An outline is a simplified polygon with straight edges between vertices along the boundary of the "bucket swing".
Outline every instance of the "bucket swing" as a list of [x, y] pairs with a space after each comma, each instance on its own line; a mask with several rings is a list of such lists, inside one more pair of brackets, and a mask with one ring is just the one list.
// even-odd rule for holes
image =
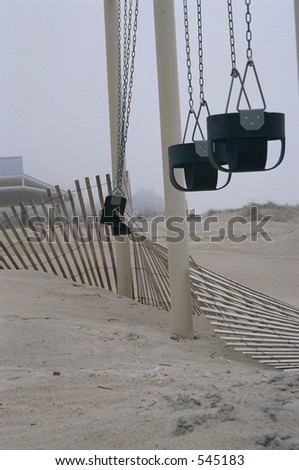
[[[247, 62], [242, 80], [236, 68], [236, 58], [234, 46], [234, 35], [232, 11], [232, 0], [228, 0], [229, 21], [231, 46], [232, 72], [232, 78], [225, 114], [212, 115], [207, 118], [207, 126], [209, 146], [209, 158], [211, 163], [217, 170], [234, 173], [239, 172], [270, 171], [280, 165], [285, 155], [285, 116], [281, 113], [266, 112], [266, 104], [252, 55], [251, 41], [252, 37], [251, 28], [251, 17], [250, 8], [251, 0], [244, 0], [248, 10], [246, 14], [247, 32], [246, 37], [248, 46], [247, 51]], [[245, 85], [249, 70], [252, 70], [262, 99], [263, 107], [259, 109], [252, 109], [245, 89]], [[228, 114], [228, 109], [233, 87], [234, 78], [239, 78], [241, 86], [237, 104], [237, 112]], [[280, 141], [280, 150], [274, 164], [269, 164], [269, 141]], [[249, 108], [240, 110], [240, 103], [243, 94]], [[227, 165], [223, 166], [222, 161], [226, 161]]]
[[[197, 1], [198, 41], [199, 67], [200, 105], [198, 113], [195, 112], [194, 106], [190, 49], [188, 11], [187, 0], [184, 0], [183, 4], [184, 12], [185, 37], [186, 45], [186, 56], [189, 102], [189, 110], [183, 138], [183, 143], [170, 146], [168, 150], [169, 162], [169, 176], [172, 186], [177, 190], [186, 192], [203, 191], [213, 191], [223, 189], [230, 182], [231, 174], [222, 186], [218, 186], [218, 171], [210, 162], [208, 154], [208, 143], [204, 136], [202, 129], [199, 122], [202, 111], [205, 107], [209, 116], [210, 112], [204, 95], [203, 57], [202, 34], [202, 23], [201, 0]], [[196, 120], [195, 121], [192, 134], [192, 142], [186, 142], [188, 129], [192, 119]], [[183, 170], [184, 183], [177, 175], [176, 170]], [[196, 140], [196, 132], [199, 131], [200, 136], [200, 140]]]
[[111, 226], [113, 236], [126, 235], [130, 234], [131, 232], [129, 228], [124, 221], [124, 216], [127, 199], [121, 194], [111, 194], [106, 197], [105, 200], [101, 215], [100, 223]]
[[[195, 116], [196, 121], [196, 125], [193, 132], [193, 136], [196, 128], [198, 126], [202, 135], [202, 140], [195, 140], [191, 142], [185, 143], [185, 138], [190, 118], [193, 115], [194, 111], [189, 111], [186, 127], [184, 135], [183, 143], [175, 145], [169, 147], [168, 151], [169, 159], [169, 175], [171, 183], [175, 189], [186, 192], [205, 191], [213, 191], [222, 189], [230, 183], [231, 175], [227, 178], [226, 183], [219, 187], [218, 184], [218, 171], [210, 162], [208, 155], [208, 141], [204, 139], [201, 128], [198, 122], [198, 116]], [[178, 181], [175, 171], [179, 169], [183, 170], [184, 179], [185, 185], [183, 186], [181, 181]]]
[[[123, 191], [123, 177], [125, 170], [126, 147], [128, 132], [131, 106], [135, 58], [136, 51], [137, 29], [137, 24], [139, 4], [139, 0], [135, 0], [135, 7], [133, 7], [133, 0], [130, 0], [129, 5], [126, 0], [124, 3], [124, 19], [122, 28], [121, 7], [121, 2], [118, 0], [118, 106], [118, 134], [117, 157], [117, 163], [115, 187], [111, 194], [105, 198], [104, 205], [101, 212], [100, 223], [111, 227], [113, 236], [128, 235], [132, 233], [125, 220], [125, 211], [127, 200]], [[122, 45], [122, 36], [124, 43]], [[122, 29], [124, 30], [122, 35]]]

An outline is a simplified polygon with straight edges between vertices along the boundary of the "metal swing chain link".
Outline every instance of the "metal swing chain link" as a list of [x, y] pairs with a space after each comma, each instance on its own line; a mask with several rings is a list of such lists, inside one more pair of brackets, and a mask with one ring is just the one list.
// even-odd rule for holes
[[[123, 96], [122, 85], [122, 52], [121, 48], [122, 32], [121, 6], [121, 0], [118, 0], [118, 132], [117, 155], [117, 166], [115, 180], [116, 178], [114, 192], [122, 194], [121, 193], [123, 167], [124, 163], [121, 159], [122, 139], [122, 108], [123, 104], [122, 100]], [[125, 0], [124, 7], [124, 24], [126, 24], [127, 18], [127, 5]], [[124, 27], [124, 28], [126, 32], [126, 28]], [[124, 42], [126, 41], [124, 38]]]
[[127, 5], [127, 0], [125, 0], [124, 7], [124, 38], [123, 61], [123, 71], [121, 64], [121, 0], [119, 0], [118, 7], [118, 13], [119, 17], [118, 22], [119, 33], [118, 42], [118, 115], [118, 140], [117, 161], [116, 184], [114, 192], [123, 196], [122, 185], [126, 152], [126, 148], [131, 108], [133, 81], [137, 36], [137, 25], [139, 0], [136, 0], [134, 12], [133, 37], [132, 36], [133, 0], [129, 0], [129, 11]]
[[119, 149], [121, 144], [121, 126], [122, 122], [121, 121], [122, 99], [122, 80], [121, 59], [121, 35], [122, 31], [121, 20], [121, 2], [122, 1], [118, 0], [118, 144], [117, 148]]
[[247, 11], [245, 17], [247, 25], [246, 37], [247, 43], [247, 59], [248, 61], [252, 61], [252, 56], [253, 54], [251, 46], [252, 37], [251, 24], [251, 14], [250, 10], [251, 0], [245, 0], [245, 4], [247, 7]]
[[[128, 26], [129, 33], [128, 34], [127, 49], [127, 53], [124, 77], [124, 101], [122, 121], [123, 123], [123, 146], [124, 148], [127, 141], [129, 123], [129, 119], [131, 110], [132, 92], [133, 84], [134, 68], [136, 51], [137, 29], [138, 5], [138, 0], [136, 0], [135, 12], [134, 13], [133, 35], [133, 39], [131, 41], [132, 20], [132, 16], [133, 12], [132, 8], [133, 0], [130, 0], [130, 7], [129, 14], [130, 16]], [[131, 65], [130, 62], [130, 56], [131, 58]]]
[[195, 135], [198, 128], [202, 139], [204, 142], [205, 138], [201, 125], [199, 121], [203, 107], [205, 107], [207, 111], [208, 116], [210, 116], [210, 113], [207, 101], [205, 100], [204, 87], [204, 75], [203, 52], [203, 39], [202, 16], [202, 7], [201, 0], [197, 0], [197, 17], [198, 39], [198, 49], [199, 69], [199, 73], [200, 103], [198, 111], [196, 115], [196, 123], [193, 132], [192, 136], [192, 140], [195, 141]]
[[234, 21], [233, 13], [232, 0], [227, 0], [228, 15], [229, 27], [230, 42], [231, 62], [232, 66], [231, 75], [232, 79], [231, 82], [227, 101], [225, 111], [226, 114], [228, 112], [229, 106], [231, 100], [232, 94], [233, 89], [234, 79], [239, 78], [241, 86], [242, 93], [243, 91], [249, 110], [251, 107], [246, 90], [245, 90], [243, 81], [237, 68], [237, 64], [235, 44]]
[[133, 84], [134, 73], [135, 61], [136, 52], [137, 34], [137, 30], [138, 22], [137, 24], [138, 14], [138, 1], [140, 0], [136, 0], [135, 10], [134, 14], [133, 35], [132, 47], [131, 54], [131, 62], [130, 69], [129, 88], [128, 96], [127, 111], [127, 115], [125, 125], [125, 143], [127, 140], [128, 131], [129, 125], [129, 119], [131, 111], [132, 94]]
[[207, 105], [204, 95], [204, 85], [203, 62], [202, 28], [201, 0], [197, 0], [197, 9], [198, 31], [198, 43], [199, 71], [200, 103], [200, 107], [197, 114], [194, 108], [194, 100], [193, 96], [192, 73], [191, 54], [190, 45], [189, 22], [188, 17], [188, 0], [183, 0], [184, 22], [185, 32], [186, 54], [187, 76], [189, 100], [189, 110], [183, 138], [183, 144], [185, 141], [190, 121], [191, 115], [193, 115], [195, 120], [195, 124], [192, 135], [192, 139], [194, 142], [196, 129], [198, 128], [200, 132], [202, 140], [204, 140], [204, 136], [199, 122], [199, 118], [202, 107]]
[[193, 96], [192, 75], [191, 62], [190, 43], [189, 26], [188, 15], [188, 11], [187, 0], [183, 1], [184, 18], [185, 36], [186, 50], [186, 54], [187, 76], [188, 85], [189, 103], [189, 111], [194, 114], [194, 101]]
[[122, 123], [122, 136], [126, 135], [125, 134], [126, 120], [128, 92], [129, 73], [130, 63], [130, 54], [131, 40], [132, 18], [132, 4], [133, 0], [130, 0], [129, 7], [129, 20], [127, 14], [127, 0], [125, 0], [124, 11], [124, 37], [123, 60], [123, 84], [122, 107], [122, 113], [121, 117]]
[[228, 6], [228, 15], [229, 23], [230, 43], [231, 57], [232, 69], [232, 73], [231, 71], [232, 76], [237, 77], [239, 76], [239, 73], [237, 69], [236, 60], [235, 41], [234, 28], [233, 13], [232, 4], [232, 0], [228, 0], [227, 2]]
[[199, 75], [200, 97], [200, 104], [205, 107], [206, 103], [204, 96], [204, 78], [203, 69], [204, 71], [203, 62], [203, 50], [202, 29], [202, 17], [201, 0], [197, 0], [197, 10], [198, 32], [198, 46], [199, 68]]
[[[251, 45], [252, 37], [252, 33], [251, 26], [252, 18], [250, 10], [251, 0], [245, 0], [245, 4], [247, 9], [245, 16], [247, 27], [246, 33], [247, 47], [246, 55], [247, 57], [247, 64], [243, 78], [243, 91], [244, 89], [244, 83], [246, 79], [248, 69], [250, 66], [253, 70], [256, 80], [257, 84], [263, 104], [263, 110], [267, 109], [266, 108], [266, 104], [264, 95], [253, 59], [253, 53]], [[241, 94], [240, 94], [237, 107], [239, 109]]]

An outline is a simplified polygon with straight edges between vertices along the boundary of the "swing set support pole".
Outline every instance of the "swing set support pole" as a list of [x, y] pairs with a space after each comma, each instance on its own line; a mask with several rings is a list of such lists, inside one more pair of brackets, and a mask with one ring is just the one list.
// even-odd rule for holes
[[[187, 338], [194, 338], [191, 295], [189, 269], [188, 238], [186, 215], [186, 203], [184, 193], [175, 190], [170, 183], [168, 165], [168, 146], [181, 142], [181, 128], [178, 75], [176, 44], [175, 15], [173, 0], [154, 0], [154, 8], [157, 64], [160, 113], [161, 143], [162, 147], [163, 169], [165, 204], [166, 222], [175, 217], [183, 221], [180, 225], [184, 232], [184, 237], [178, 241], [168, 242], [168, 254], [171, 306], [173, 318], [173, 328], [176, 335]], [[168, 230], [168, 237], [172, 236]]]
[[[117, 165], [117, 142], [118, 120], [118, 15], [117, 0], [104, 0], [105, 29], [106, 43], [106, 52], [107, 70], [108, 88], [109, 106], [110, 128], [111, 154], [112, 173], [113, 181], [116, 181]], [[127, 236], [121, 236], [116, 242], [117, 285], [117, 290], [119, 294], [127, 297], [132, 298], [132, 275], [130, 249], [130, 242]]]

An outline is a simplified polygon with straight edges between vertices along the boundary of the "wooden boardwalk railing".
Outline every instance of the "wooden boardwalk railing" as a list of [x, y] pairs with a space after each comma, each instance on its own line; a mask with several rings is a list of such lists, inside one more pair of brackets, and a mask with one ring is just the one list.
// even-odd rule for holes
[[[108, 226], [99, 225], [100, 211], [104, 204], [104, 197], [111, 192], [111, 177], [107, 174], [104, 184], [98, 175], [93, 182], [86, 177], [82, 186], [79, 181], [75, 181], [75, 190], [64, 192], [57, 185], [54, 192], [48, 191], [46, 200], [41, 198], [39, 203], [32, 201], [27, 205], [12, 206], [9, 211], [3, 211], [0, 226], [0, 269], [33, 270], [61, 276], [74, 282], [92, 286], [96, 286], [117, 292], [117, 271], [115, 255], [115, 241]], [[191, 295], [194, 314], [205, 314], [211, 321], [215, 329], [229, 345], [258, 360], [280, 369], [299, 369], [299, 310], [289, 305], [252, 290], [199, 266], [190, 257]], [[125, 192], [129, 202], [125, 217], [134, 230], [131, 240], [131, 252], [133, 292], [135, 300], [141, 303], [165, 310], [169, 310], [171, 306], [168, 270], [167, 248], [147, 240], [132, 217], [130, 187], [126, 178]]]

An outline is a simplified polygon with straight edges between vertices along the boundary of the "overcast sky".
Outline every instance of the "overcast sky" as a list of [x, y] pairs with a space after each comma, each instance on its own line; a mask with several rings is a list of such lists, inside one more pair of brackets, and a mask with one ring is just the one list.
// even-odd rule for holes
[[[110, 170], [110, 148], [103, 8], [103, 0], [0, 0], [0, 157], [23, 155], [26, 173], [52, 184], [60, 184], [64, 189], [73, 188], [75, 179], [98, 174], [103, 175]], [[253, 56], [266, 99], [267, 111], [286, 113], [287, 150], [285, 160], [280, 167], [272, 172], [234, 175], [231, 183], [225, 190], [214, 193], [194, 193], [188, 197], [189, 206], [201, 211], [211, 208], [238, 207], [249, 202], [299, 203], [298, 179], [299, 171], [298, 135], [299, 131], [299, 108], [293, 0], [252, 0]], [[145, 187], [163, 195], [163, 190], [153, 12], [152, 0], [140, 0], [140, 8], [135, 80], [127, 153], [127, 165], [130, 172], [133, 193]], [[204, 30], [204, 53], [206, 97], [212, 115], [224, 112], [230, 78], [230, 64], [226, 0], [203, 0]], [[186, 118], [188, 101], [185, 63], [182, 0], [175, 0], [176, 14], [182, 126]], [[244, 71], [246, 57], [244, 0], [234, 0], [234, 8], [238, 69]], [[259, 101], [252, 86], [252, 97], [259, 105]], [[193, 64], [196, 78], [196, 55]], [[195, 78], [194, 87], [196, 92], [198, 83]]]

